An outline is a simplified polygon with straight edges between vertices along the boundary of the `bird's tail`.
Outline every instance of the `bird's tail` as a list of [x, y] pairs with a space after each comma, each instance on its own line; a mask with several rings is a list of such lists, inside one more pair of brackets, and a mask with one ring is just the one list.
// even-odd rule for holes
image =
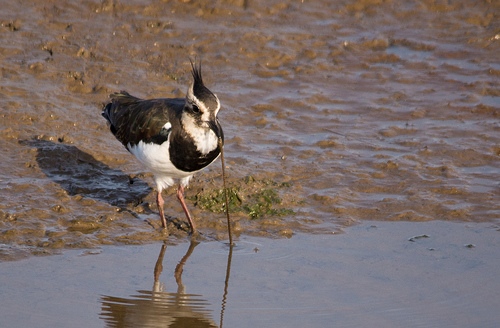
[[102, 115], [109, 123], [113, 124], [113, 111], [117, 107], [124, 105], [128, 105], [140, 101], [140, 99], [131, 95], [126, 91], [122, 91], [110, 94], [109, 97], [111, 101], [104, 106], [102, 111]]

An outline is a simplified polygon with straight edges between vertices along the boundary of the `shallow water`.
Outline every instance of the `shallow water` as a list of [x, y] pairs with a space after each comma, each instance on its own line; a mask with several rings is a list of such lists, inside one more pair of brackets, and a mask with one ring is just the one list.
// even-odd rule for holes
[[[3, 326], [30, 327], [66, 327], [69, 321], [72, 327], [163, 327], [181, 325], [188, 327], [452, 327], [496, 327], [500, 319], [498, 309], [500, 305], [499, 288], [500, 261], [497, 252], [499, 245], [499, 226], [488, 223], [456, 223], [434, 221], [430, 222], [368, 222], [346, 229], [346, 233], [338, 235], [324, 235], [298, 234], [291, 239], [273, 239], [258, 237], [243, 237], [232, 251], [228, 276], [228, 247], [222, 242], [204, 242], [190, 249], [189, 244], [167, 245], [162, 259], [158, 260], [162, 243], [139, 246], [105, 246], [93, 251], [73, 250], [57, 256], [41, 257], [0, 264], [1, 283], [0, 292], [6, 301], [0, 309]], [[154, 272], [161, 272], [155, 282]]]

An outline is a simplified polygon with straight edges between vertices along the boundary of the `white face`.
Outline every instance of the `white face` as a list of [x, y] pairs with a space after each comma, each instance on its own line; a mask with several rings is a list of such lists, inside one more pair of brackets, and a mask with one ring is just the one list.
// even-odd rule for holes
[[220, 108], [220, 103], [218, 98], [214, 93], [209, 102], [213, 108], [209, 105], [200, 100], [194, 95], [193, 90], [193, 85], [191, 85], [188, 90], [186, 98], [187, 102], [188, 109], [186, 112], [199, 124], [204, 127], [209, 128], [208, 124], [206, 122], [215, 120], [216, 117]]
[[194, 141], [199, 152], [205, 155], [218, 147], [218, 139], [208, 122], [216, 120], [216, 116], [220, 108], [220, 103], [216, 95], [209, 100], [213, 108], [210, 107], [196, 97], [193, 92], [193, 87], [192, 84], [187, 93], [186, 100], [186, 107], [181, 117], [181, 121], [184, 128]]

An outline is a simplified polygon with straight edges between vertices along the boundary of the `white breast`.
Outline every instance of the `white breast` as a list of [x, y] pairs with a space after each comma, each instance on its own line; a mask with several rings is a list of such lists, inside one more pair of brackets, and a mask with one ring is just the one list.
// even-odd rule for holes
[[169, 158], [169, 145], [170, 135], [168, 140], [160, 145], [153, 143], [146, 143], [141, 141], [136, 145], [132, 146], [128, 143], [127, 147], [132, 154], [147, 168], [147, 170], [153, 173], [155, 177], [155, 181], [160, 193], [162, 189], [164, 189], [174, 184], [174, 179], [182, 179], [181, 183], [186, 186], [194, 172], [185, 172], [177, 169], [171, 162]]

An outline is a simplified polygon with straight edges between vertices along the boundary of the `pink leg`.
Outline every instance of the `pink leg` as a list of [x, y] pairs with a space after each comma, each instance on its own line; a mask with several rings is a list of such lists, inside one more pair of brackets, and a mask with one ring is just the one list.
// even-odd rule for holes
[[177, 190], [177, 197], [180, 202], [183, 209], [187, 218], [191, 229], [191, 233], [193, 234], [197, 231], [196, 230], [195, 226], [188, 209], [184, 199], [184, 188], [180, 183], [179, 186]]
[[167, 226], [166, 220], [164, 215], [164, 211], [163, 207], [164, 203], [163, 199], [161, 195], [161, 191], [160, 190], [157, 194], [157, 205], [159, 212], [160, 217], [163, 229], [164, 228], [168, 227]]

